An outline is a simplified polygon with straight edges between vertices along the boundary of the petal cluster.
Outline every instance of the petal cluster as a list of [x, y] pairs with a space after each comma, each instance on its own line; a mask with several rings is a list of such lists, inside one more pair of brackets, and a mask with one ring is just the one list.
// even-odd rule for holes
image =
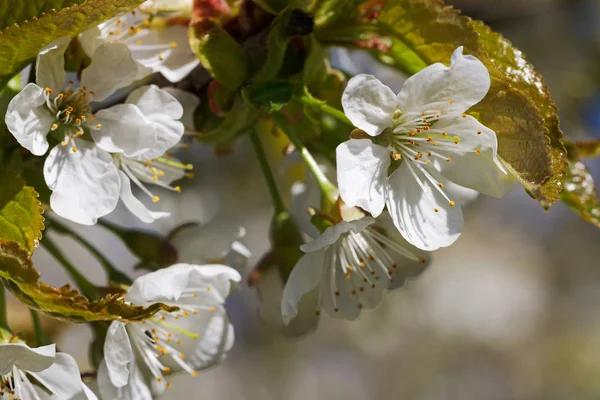
[[292, 271], [283, 292], [281, 307], [283, 318], [285, 323], [298, 316], [299, 304], [303, 297], [308, 296], [314, 298], [315, 306], [313, 312], [318, 316], [322, 308], [330, 315], [338, 318], [353, 319], [357, 317], [362, 309], [369, 309], [378, 305], [385, 290], [394, 289], [403, 285], [407, 278], [416, 276], [422, 272], [429, 262], [429, 255], [411, 246], [400, 238], [393, 237], [389, 229], [385, 229], [385, 221], [383, 217], [376, 226], [374, 218], [368, 217], [353, 221], [343, 221], [325, 230], [318, 238], [300, 247], [306, 254], [301, 258]]
[[56, 352], [54, 344], [35, 348], [31, 348], [24, 343], [11, 341], [0, 344], [0, 399], [33, 399], [96, 400], [97, 398], [89, 388], [82, 382], [77, 364], [71, 356], [64, 353]]
[[409, 78], [398, 95], [371, 75], [358, 75], [350, 80], [342, 98], [345, 113], [354, 125], [369, 135], [371, 139], [350, 139], [337, 147], [337, 164], [338, 182], [341, 196], [349, 206], [359, 206], [376, 217], [387, 207], [395, 226], [408, 242], [421, 249], [432, 250], [452, 244], [463, 230], [463, 218], [460, 206], [460, 194], [455, 195], [456, 190], [464, 192], [465, 188], [501, 198], [512, 186], [513, 180], [506, 173], [497, 156], [497, 141], [495, 133], [465, 112], [484, 98], [490, 87], [489, 73], [483, 64], [474, 57], [464, 54], [461, 46], [454, 52], [449, 68], [439, 63], [430, 66]]
[[[169, 214], [149, 211], [132, 193], [131, 182], [138, 186], [155, 201], [159, 199], [145, 187], [145, 183], [157, 184], [175, 191], [180, 191], [170, 183], [186, 175], [186, 167], [176, 161], [162, 158], [165, 152], [176, 145], [186, 130], [180, 119], [186, 118], [183, 107], [172, 94], [155, 86], [146, 86], [132, 91], [125, 102], [93, 113], [94, 102], [102, 101], [118, 89], [130, 85], [137, 76], [137, 66], [127, 46], [119, 43], [105, 43], [96, 47], [90, 65], [82, 72], [80, 85], [76, 87], [72, 81], [67, 82], [64, 66], [64, 54], [69, 42], [69, 38], [63, 38], [43, 49], [37, 58], [36, 67], [37, 82], [28, 84], [9, 104], [6, 116], [7, 127], [22, 146], [38, 156], [46, 154], [51, 142], [58, 143], [50, 151], [44, 163], [44, 177], [48, 186], [53, 191], [50, 201], [51, 208], [59, 215], [85, 225], [91, 225], [114, 209], [120, 199], [142, 221], [149, 222]], [[198, 103], [185, 98], [193, 109]], [[117, 66], [120, 73], [111, 72]], [[175, 88], [170, 92], [179, 95]]]
[[[230, 291], [232, 281], [239, 282], [242, 277], [232, 268], [221, 265], [205, 265], [177, 264], [168, 268], [144, 275], [136, 280], [127, 292], [126, 300], [139, 305], [146, 305], [159, 302], [178, 307], [179, 311], [171, 313], [161, 312], [146, 321], [125, 323], [116, 321], [111, 324], [106, 339], [104, 348], [105, 358], [99, 370], [99, 384], [103, 398], [118, 399], [152, 399], [152, 393], [159, 394], [170, 387], [166, 377], [172, 373], [183, 372], [194, 375], [200, 370], [219, 364], [233, 345], [234, 337], [233, 329], [224, 307], [224, 302]], [[152, 381], [147, 381], [141, 371], [147, 371]]]

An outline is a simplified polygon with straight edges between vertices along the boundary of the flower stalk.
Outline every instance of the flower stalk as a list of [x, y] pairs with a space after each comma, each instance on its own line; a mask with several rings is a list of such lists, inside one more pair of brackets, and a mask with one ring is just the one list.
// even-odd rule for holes
[[344, 113], [344, 112], [328, 105], [324, 102], [315, 98], [310, 94], [305, 87], [304, 94], [298, 98], [299, 102], [308, 107], [318, 112], [322, 112], [347, 125], [352, 126], [353, 125]]
[[8, 325], [7, 316], [5, 290], [4, 285], [0, 285], [0, 329], [5, 331], [12, 332], [9, 327]]
[[251, 142], [256, 154], [262, 172], [266, 182], [273, 205], [275, 209], [275, 213], [278, 214], [285, 212], [286, 208], [280, 194], [275, 180], [267, 159], [265, 152], [258, 134], [254, 129], [250, 133]]
[[339, 194], [337, 187], [327, 178], [310, 152], [304, 145], [300, 139], [290, 130], [282, 130], [285, 123], [282, 116], [279, 114], [274, 114], [273, 119], [278, 126], [288, 138], [302, 158], [306, 166], [311, 172], [318, 184], [322, 196], [321, 205], [321, 209], [328, 212], [337, 202]]
[[63, 266], [75, 282], [82, 294], [90, 299], [94, 299], [97, 297], [96, 288], [93, 284], [78, 271], [75, 266], [68, 261], [62, 252], [50, 238], [46, 235], [41, 243], [46, 250]]
[[128, 276], [117, 269], [102, 253], [87, 240], [79, 234], [50, 216], [46, 216], [51, 223], [50, 227], [61, 234], [68, 235], [80, 244], [94, 256], [108, 275], [108, 281], [130, 285], [132, 281]]
[[40, 320], [39, 315], [35, 310], [30, 309], [30, 313], [32, 318], [33, 325], [35, 336], [35, 340], [36, 346], [42, 346], [47, 345], [51, 343], [44, 330]]

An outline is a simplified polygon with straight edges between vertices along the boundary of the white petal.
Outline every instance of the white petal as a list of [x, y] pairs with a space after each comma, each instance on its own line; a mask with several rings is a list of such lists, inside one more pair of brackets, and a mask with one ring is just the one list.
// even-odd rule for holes
[[[484, 194], [501, 198], [514, 187], [515, 179], [505, 171], [497, 156], [497, 140], [494, 132], [483, 125], [473, 117], [468, 116], [443, 117], [432, 126], [436, 129], [445, 131], [451, 136], [457, 136], [461, 139], [453, 152], [441, 150], [438, 152], [451, 158], [451, 162], [441, 164], [442, 175], [461, 186], [472, 189]], [[456, 158], [452, 153], [459, 154]], [[479, 155], [475, 150], [479, 150]]]
[[199, 61], [192, 51], [188, 43], [188, 30], [186, 26], [173, 25], [163, 29], [148, 29], [138, 33], [128, 41], [132, 56], [136, 61], [149, 69], [149, 72], [159, 72], [165, 76], [170, 82], [178, 82], [187, 76], [193, 69], [199, 65]]
[[36, 83], [43, 88], [50, 88], [55, 96], [64, 89], [66, 81], [66, 72], [64, 68], [64, 54], [70, 42], [70, 37], [62, 37], [41, 50], [37, 58], [36, 67]]
[[231, 250], [235, 242], [240, 239], [240, 235], [244, 230], [235, 222], [230, 222], [223, 218], [216, 218], [206, 224], [199, 226], [195, 225], [181, 230], [171, 239], [171, 243], [177, 248], [180, 260], [187, 263], [195, 263], [200, 264], [209, 263], [225, 259]]
[[[122, 43], [106, 43], [101, 45], [97, 48], [92, 56], [92, 62], [87, 68], [83, 70], [81, 78], [81, 84], [94, 93], [92, 101], [102, 101], [112, 94], [118, 89], [128, 86], [135, 80], [137, 73], [137, 66], [135, 62], [131, 57], [131, 53], [126, 45]], [[118, 71], [113, 70], [118, 65]]]
[[90, 390], [86, 391], [80, 375], [79, 369], [76, 362], [70, 355], [63, 353], [56, 353], [56, 359], [52, 366], [45, 370], [31, 374], [52, 393], [55, 398], [69, 400], [81, 400], [85, 399], [96, 400], [97, 398]]
[[44, 164], [44, 177], [48, 186], [53, 192], [50, 198], [50, 204], [54, 212], [63, 217], [85, 225], [94, 225], [98, 218], [107, 214], [114, 210], [118, 202], [120, 187], [120, 183], [117, 170], [110, 155], [97, 147], [91, 142], [78, 139], [73, 139], [78, 151], [73, 153], [70, 146], [64, 146], [58, 145], [51, 150]]
[[281, 301], [281, 311], [284, 324], [287, 324], [298, 315], [299, 304], [303, 296], [315, 289], [321, 282], [323, 272], [325, 259], [325, 251], [316, 251], [304, 255], [294, 267], [284, 288]]
[[44, 90], [34, 83], [30, 83], [10, 101], [5, 118], [5, 122], [9, 130], [20, 144], [27, 149], [33, 154], [39, 156], [45, 154], [49, 146], [46, 136], [50, 131], [54, 118], [46, 108], [45, 103]]
[[139, 88], [131, 92], [127, 98], [126, 103], [136, 105], [145, 116], [150, 117], [155, 117], [164, 116], [175, 120], [180, 119], [183, 115], [183, 108], [177, 99], [168, 92], [155, 85], [147, 85]]
[[[156, 302], [163, 302], [169, 304], [202, 304], [208, 306], [223, 303], [230, 291], [231, 281], [238, 282], [242, 279], [240, 274], [232, 268], [222, 265], [207, 265], [175, 264], [175, 265], [144, 275], [136, 279], [128, 291], [127, 300], [140, 305]], [[185, 288], [197, 291], [197, 296], [186, 298], [180, 298]]]
[[79, 38], [79, 42], [86, 54], [90, 57], [94, 54], [95, 50], [106, 41], [101, 35], [101, 31], [98, 25], [93, 27], [87, 30], [80, 34]]
[[143, 153], [143, 159], [147, 160], [162, 156], [168, 150], [179, 142], [184, 132], [184, 127], [182, 123], [177, 121], [183, 117], [184, 109], [177, 99], [166, 91], [161, 89], [154, 85], [142, 87], [132, 92], [127, 99], [127, 103], [136, 105], [148, 120], [151, 121], [156, 130], [156, 144], [150, 148], [150, 150]]
[[180, 119], [184, 125], [186, 129], [191, 131], [195, 130], [194, 115], [196, 109], [200, 103], [200, 99], [195, 95], [189, 92], [179, 89], [172, 87], [166, 87], [162, 89], [171, 95], [176, 98], [183, 108], [183, 115]]
[[315, 252], [334, 243], [339, 239], [341, 235], [350, 231], [357, 233], [361, 231], [374, 222], [374, 219], [370, 217], [365, 217], [361, 219], [352, 221], [342, 221], [335, 225], [327, 228], [321, 235], [312, 241], [301, 246], [301, 250], [307, 253], [311, 252]]
[[120, 186], [120, 199], [130, 212], [131, 212], [143, 222], [147, 223], [151, 223], [158, 219], [170, 216], [170, 213], [166, 212], [154, 212], [150, 210], [139, 200], [132, 193], [130, 180], [125, 173], [119, 170]]
[[2, 361], [0, 365], [0, 375], [4, 375], [10, 372], [14, 366], [22, 370], [35, 372], [42, 371], [50, 367], [55, 360], [55, 345], [53, 344], [36, 348], [31, 348], [23, 343], [12, 343], [10, 344], [0, 344], [0, 360]]
[[407, 80], [398, 96], [397, 101], [402, 112], [422, 112], [428, 110], [436, 110], [443, 113], [456, 114], [462, 113], [482, 100], [488, 92], [490, 85], [490, 76], [485, 66], [476, 58], [470, 55], [462, 56], [463, 47], [458, 47], [452, 55], [450, 68], [438, 63], [429, 66], [414, 75]]
[[479, 196], [479, 192], [459, 185], [451, 181], [447, 181], [445, 185], [444, 189], [448, 196], [454, 200], [457, 204], [463, 207], [475, 200]]
[[385, 189], [391, 158], [390, 152], [386, 148], [373, 143], [368, 139], [352, 139], [340, 144], [336, 149], [337, 173], [340, 195], [346, 204], [351, 207], [358, 206], [369, 212], [376, 218], [381, 213], [385, 205]]
[[[220, 363], [224, 360], [234, 344], [235, 335], [233, 326], [228, 317], [224, 307], [220, 306], [215, 306], [213, 311], [203, 310], [196, 314], [190, 313], [188, 316], [179, 318], [176, 322], [177, 327], [188, 332], [195, 334], [196, 338], [183, 335], [178, 336], [181, 342], [172, 342], [171, 346], [178, 352], [185, 355], [185, 362], [191, 367], [196, 370], [200, 370], [212, 367]], [[170, 362], [165, 357], [165, 365], [170, 367], [173, 373], [181, 372], [181, 368], [174, 362]]]
[[142, 374], [134, 360], [130, 365], [130, 376], [127, 385], [121, 387], [117, 387], [113, 385], [109, 377], [105, 360], [100, 365], [98, 371], [98, 384], [101, 396], [103, 400], [152, 400], [153, 398], [149, 388], [144, 381]]
[[111, 383], [117, 387], [123, 387], [128, 383], [129, 377], [129, 365], [132, 361], [134, 357], [133, 350], [124, 323], [117, 321], [113, 321], [110, 326], [107, 333], [104, 345], [104, 361], [107, 367], [107, 372]]
[[283, 322], [281, 310], [281, 301], [283, 294], [284, 284], [282, 281], [280, 271], [276, 268], [270, 268], [265, 271], [261, 271], [260, 277], [256, 283], [257, 294], [261, 301], [259, 309], [259, 316], [270, 328], [280, 330], [285, 336], [294, 337], [303, 335], [316, 329], [320, 317], [316, 315], [315, 311], [319, 309], [318, 298], [318, 287], [303, 295], [297, 306], [297, 314], [286, 326]]
[[[153, 125], [136, 106], [131, 104], [119, 104], [109, 108], [101, 110], [96, 113], [96, 119], [90, 127], [91, 134], [98, 147], [108, 152], [115, 153], [122, 153], [128, 157], [133, 157], [151, 150], [157, 145], [157, 133], [154, 123]], [[99, 128], [94, 127], [96, 123]]]
[[378, 79], [371, 75], [359, 74], [350, 79], [342, 96], [342, 104], [345, 114], [355, 126], [372, 136], [377, 136], [385, 129], [393, 125], [393, 115], [396, 109], [396, 97], [392, 90], [381, 83]]
[[[420, 249], [427, 250], [433, 250], [451, 245], [461, 234], [463, 227], [463, 217], [460, 205], [456, 204], [452, 207], [449, 202], [440, 193], [426, 178], [422, 171], [405, 160], [402, 164], [389, 178], [387, 207], [395, 226], [408, 242]], [[446, 181], [442, 177], [434, 176], [439, 182], [445, 185]], [[411, 168], [419, 180], [418, 182], [411, 172]], [[430, 174], [434, 174], [434, 170], [428, 170]]]

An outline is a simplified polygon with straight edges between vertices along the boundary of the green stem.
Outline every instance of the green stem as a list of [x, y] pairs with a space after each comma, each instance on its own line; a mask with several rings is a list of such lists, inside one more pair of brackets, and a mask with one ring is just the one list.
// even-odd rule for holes
[[276, 214], [283, 212], [286, 210], [284, 203], [280, 195], [277, 185], [270, 167], [260, 139], [257, 132], [255, 130], [251, 130], [250, 135], [251, 141], [261, 168], [261, 170], [265, 179]]
[[132, 281], [129, 277], [120, 271], [95, 247], [88, 241], [77, 233], [61, 223], [52, 217], [46, 216], [46, 217], [51, 223], [50, 228], [51, 228], [58, 232], [69, 236], [79, 243], [95, 257], [108, 275], [108, 280], [111, 281], [131, 285]]
[[0, 329], [2, 329], [9, 332], [12, 332], [8, 325], [7, 316], [7, 310], [5, 292], [5, 288], [3, 284], [0, 284]]
[[343, 111], [337, 109], [328, 105], [324, 102], [315, 98], [310, 94], [306, 88], [305, 89], [304, 94], [297, 99], [304, 105], [311, 108], [316, 111], [322, 112], [329, 115], [334, 118], [350, 126], [354, 126], [351, 122], [346, 116]]
[[322, 202], [321, 206], [322, 210], [327, 211], [336, 203], [339, 193], [337, 188], [325, 175], [312, 155], [297, 136], [290, 130], [283, 131], [285, 124], [283, 117], [279, 114], [273, 114], [273, 119], [278, 126], [279, 126], [294, 146], [296, 150], [301, 156], [304, 162], [318, 183], [322, 196]]
[[36, 346], [43, 346], [51, 343], [44, 330], [37, 312], [31, 309], [30, 311], [33, 323], [35, 334]]
[[91, 299], [95, 299], [97, 296], [96, 291], [96, 287], [89, 281], [67, 260], [62, 252], [50, 238], [46, 235], [41, 243], [48, 252], [58, 261], [59, 261], [75, 282], [82, 294]]

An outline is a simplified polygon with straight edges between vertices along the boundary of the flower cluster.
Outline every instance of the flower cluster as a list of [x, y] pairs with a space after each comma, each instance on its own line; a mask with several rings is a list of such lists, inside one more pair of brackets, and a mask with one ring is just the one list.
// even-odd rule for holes
[[[293, 90], [299, 80], [292, 69], [290, 82], [263, 82], [261, 77], [248, 77], [241, 87], [220, 82], [229, 74], [215, 72], [215, 68], [231, 68], [226, 62], [211, 63], [188, 44], [188, 35], [217, 35], [194, 40], [199, 47], [213, 41], [235, 47], [242, 37], [251, 49], [260, 38], [250, 25], [251, 11], [241, 9], [239, 20], [229, 20], [229, 3], [151, 0], [125, 15], [115, 17], [73, 38], [63, 37], [40, 50], [30, 80], [9, 102], [4, 122], [22, 148], [25, 160], [43, 160], [43, 178], [51, 194], [44, 207], [51, 212], [49, 229], [79, 237], [58, 220], [58, 216], [86, 226], [101, 223], [117, 233], [150, 271], [131, 282], [83, 238], [78, 239], [109, 271], [109, 293], [116, 293], [124, 305], [162, 311], [140, 318], [114, 318], [96, 331], [105, 343], [94, 376], [102, 399], [149, 400], [169, 389], [171, 373], [195, 373], [221, 363], [234, 344], [234, 333], [224, 303], [254, 254], [242, 243], [247, 229], [222, 217], [247, 213], [254, 182], [236, 181], [234, 194], [217, 202], [223, 208], [211, 222], [196, 220], [181, 204], [161, 209], [159, 191], [182, 192], [177, 180], [191, 176], [192, 165], [182, 161], [179, 149], [188, 148], [193, 138], [214, 146], [218, 155], [232, 153], [237, 137], [249, 135], [276, 210], [271, 223], [271, 247], [249, 274], [248, 283], [257, 287], [262, 303], [258, 315], [287, 334], [300, 335], [316, 328], [323, 310], [333, 318], [353, 319], [380, 304], [386, 291], [400, 288], [425, 271], [431, 260], [431, 252], [456, 242], [463, 229], [462, 207], [480, 193], [502, 198], [514, 184], [498, 155], [497, 135], [468, 111], [488, 94], [491, 76], [480, 60], [456, 48], [447, 66], [437, 62], [408, 78], [398, 95], [372, 75], [359, 74], [347, 80], [322, 59], [329, 85], [315, 85], [314, 92], [337, 84], [344, 113], [311, 97], [308, 82], [302, 90]], [[49, 345], [32, 348], [4, 329], [0, 334], [0, 397], [12, 399], [96, 399], [96, 395], [84, 384], [74, 359]], [[270, 140], [302, 159], [301, 183], [291, 184], [292, 202], [278, 192], [294, 174], [285, 169], [283, 179], [273, 173], [262, 140]], [[119, 201], [138, 219], [148, 224], [173, 215], [172, 231], [164, 238], [151, 232], [117, 228], [101, 219], [117, 209]], [[274, 22], [283, 38], [267, 40], [281, 45], [306, 27], [310, 15], [297, 12]], [[94, 288], [85, 294], [91, 298], [102, 291], [85, 280], [46, 239], [42, 243], [81, 285]], [[299, 104], [321, 112], [329, 106], [331, 116], [341, 121], [348, 138], [345, 142], [324, 117], [322, 122]], [[85, 67], [67, 72], [65, 62], [75, 42], [86, 60]], [[311, 154], [313, 148], [336, 166], [337, 186]], [[314, 139], [303, 132], [308, 125], [323, 122]], [[239, 64], [232, 67], [255, 69], [269, 74], [272, 70]], [[227, 175], [221, 170], [206, 173], [208, 179]], [[277, 100], [262, 101], [275, 91]], [[246, 56], [240, 45], [238, 57]]]

